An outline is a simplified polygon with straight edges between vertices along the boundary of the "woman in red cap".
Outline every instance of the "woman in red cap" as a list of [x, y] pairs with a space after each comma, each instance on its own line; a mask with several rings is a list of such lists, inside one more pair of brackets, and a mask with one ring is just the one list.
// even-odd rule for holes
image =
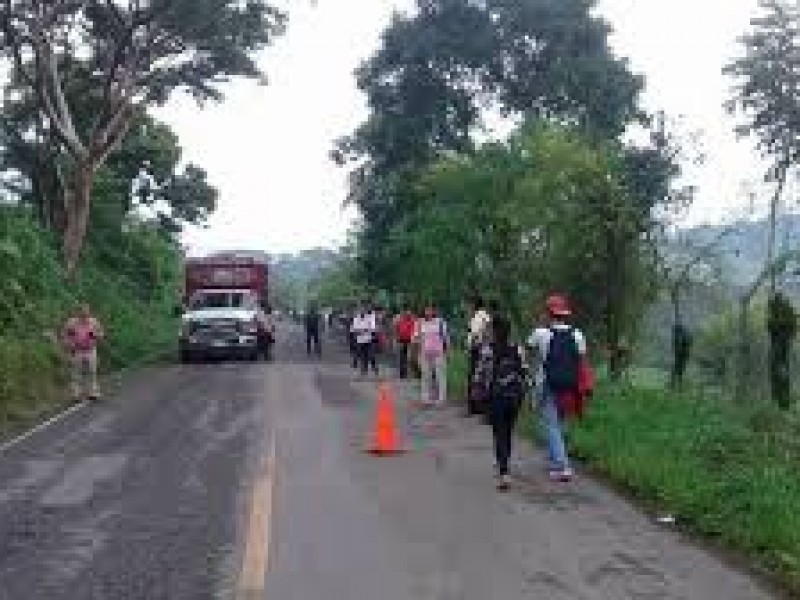
[[561, 423], [561, 413], [559, 403], [559, 395], [577, 392], [579, 385], [581, 363], [587, 352], [586, 342], [583, 333], [569, 324], [572, 313], [567, 297], [559, 294], [553, 294], [546, 300], [547, 325], [536, 329], [528, 340], [538, 366], [535, 372], [536, 396], [548, 445], [549, 470], [551, 478], [558, 481], [568, 481], [572, 479], [573, 473], [565, 445]]

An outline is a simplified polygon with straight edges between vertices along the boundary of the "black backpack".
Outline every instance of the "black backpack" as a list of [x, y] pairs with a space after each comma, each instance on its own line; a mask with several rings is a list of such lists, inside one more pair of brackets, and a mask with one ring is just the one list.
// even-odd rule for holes
[[525, 380], [522, 360], [517, 347], [512, 346], [504, 349], [494, 348], [495, 354], [493, 366], [492, 387], [493, 396], [501, 401], [512, 402], [519, 402], [525, 395]]
[[575, 391], [578, 387], [580, 356], [578, 345], [575, 339], [573, 328], [551, 328], [551, 338], [546, 359], [544, 363], [545, 380], [548, 387], [555, 392]]

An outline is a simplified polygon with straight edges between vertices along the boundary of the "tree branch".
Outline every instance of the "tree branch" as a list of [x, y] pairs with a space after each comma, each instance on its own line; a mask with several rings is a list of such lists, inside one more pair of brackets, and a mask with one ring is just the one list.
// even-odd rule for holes
[[713, 239], [697, 249], [695, 256], [681, 269], [678, 279], [683, 281], [687, 278], [692, 268], [704, 260], [713, 257], [713, 252], [716, 246], [726, 237], [736, 231], [736, 227], [732, 226], [724, 229], [716, 235]]
[[79, 137], [64, 93], [56, 61], [51, 48], [48, 44], [44, 44], [42, 49], [43, 53], [44, 83], [45, 96], [49, 98], [51, 110], [57, 118], [57, 125], [62, 131], [66, 143], [74, 155], [79, 158], [84, 158], [86, 154], [86, 148]]
[[137, 112], [143, 109], [141, 106], [128, 103], [124, 103], [116, 112], [108, 124], [103, 133], [92, 146], [92, 158], [101, 164], [107, 157], [118, 145], [122, 140], [127, 132]]
[[[75, 128], [74, 123], [65, 98], [57, 66], [50, 41], [47, 37], [44, 26], [47, 17], [46, 13], [40, 11], [39, 15], [31, 21], [31, 44], [34, 54], [36, 79], [34, 88], [39, 96], [42, 108], [59, 137], [75, 157], [79, 159], [84, 159], [86, 154], [86, 148], [80, 139]], [[49, 17], [53, 18], [52, 13]]]
[[23, 37], [12, 24], [12, 18], [20, 18], [19, 16], [12, 13], [11, 4], [11, 0], [4, 0], [3, 4], [2, 19], [2, 31], [6, 38], [6, 43], [10, 50], [13, 63], [14, 69], [22, 82], [32, 88], [35, 88], [35, 77], [26, 69], [22, 55]]

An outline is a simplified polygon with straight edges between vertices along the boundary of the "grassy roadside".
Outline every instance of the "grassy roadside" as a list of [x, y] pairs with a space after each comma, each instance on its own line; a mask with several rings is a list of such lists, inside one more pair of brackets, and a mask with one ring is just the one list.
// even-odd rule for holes
[[[800, 425], [800, 410], [788, 415], [763, 404], [756, 408], [740, 407], [696, 393], [672, 393], [647, 381], [616, 385], [602, 383], [595, 394], [587, 418], [570, 426], [570, 449], [588, 468], [644, 505], [675, 516], [681, 530], [704, 539], [715, 546], [745, 557], [757, 570], [766, 571], [794, 597], [800, 597]], [[453, 353], [448, 364], [452, 398], [463, 398], [466, 362], [462, 355]], [[520, 434], [530, 437], [536, 434], [530, 417], [520, 421]]]
[[743, 553], [758, 567], [774, 575], [795, 595], [800, 591], [800, 415], [785, 415], [765, 405], [757, 409], [746, 409], [706, 398], [699, 394], [677, 394], [654, 388], [604, 384], [598, 390], [587, 419], [571, 428], [572, 451], [595, 470], [646, 504], [675, 515], [681, 528], [724, 548]]
[[57, 241], [51, 233], [43, 230], [25, 214], [13, 211], [0, 212], [0, 262], [3, 266], [0, 276], [0, 439], [25, 429], [63, 408], [68, 401], [66, 362], [56, 340], [57, 332], [79, 303], [88, 302], [103, 324], [107, 340], [100, 346], [100, 367], [105, 374], [139, 366], [161, 357], [174, 348], [179, 322], [173, 313], [181, 274], [178, 248], [168, 239], [149, 229], [134, 229], [104, 244], [96, 241], [88, 245], [77, 277], [67, 280], [61, 266]]
[[468, 362], [465, 350], [457, 348], [448, 354], [447, 361], [448, 397], [458, 402], [463, 402], [466, 396], [466, 390]]

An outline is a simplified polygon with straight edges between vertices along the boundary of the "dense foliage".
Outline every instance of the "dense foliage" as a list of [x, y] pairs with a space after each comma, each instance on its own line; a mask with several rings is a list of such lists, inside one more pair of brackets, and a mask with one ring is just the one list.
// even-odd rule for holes
[[[672, 183], [679, 172], [672, 142], [656, 129], [642, 146], [622, 144], [620, 135], [630, 127], [647, 124], [637, 104], [642, 82], [608, 47], [609, 26], [594, 12], [594, 2], [584, 0], [519, 2], [451, 0], [420, 0], [413, 16], [397, 16], [386, 31], [380, 49], [357, 71], [358, 83], [369, 99], [370, 115], [365, 123], [339, 145], [335, 157], [360, 161], [352, 173], [351, 197], [364, 219], [358, 233], [357, 260], [361, 279], [370, 287], [437, 304], [452, 313], [474, 292], [495, 297], [520, 325], [529, 323], [533, 308], [549, 290], [561, 289], [576, 298], [585, 325], [603, 339], [615, 374], [653, 283], [654, 207], [676, 201]], [[499, 116], [514, 117], [522, 123], [506, 142], [479, 142], [482, 127]]]
[[99, 171], [148, 107], [166, 102], [174, 90], [184, 89], [201, 101], [222, 98], [219, 84], [233, 77], [262, 78], [254, 55], [283, 30], [284, 14], [260, 0], [174, 0], [146, 2], [133, 0], [119, 2], [55, 0], [41, 1], [5, 0], [0, 13], [0, 57], [11, 65], [11, 87], [27, 106], [32, 126], [17, 131], [20, 140], [33, 135], [46, 140], [48, 154], [59, 163], [60, 195], [58, 199], [63, 217], [61, 236], [65, 266], [69, 275], [75, 274], [88, 228], [92, 205], [92, 192]]
[[108, 338], [101, 348], [101, 365], [105, 371], [143, 362], [169, 350], [174, 342], [177, 325], [173, 312], [180, 283], [180, 265], [178, 247], [163, 231], [142, 226], [89, 245], [84, 266], [75, 280], [67, 280], [60, 259], [56, 237], [39, 226], [27, 211], [3, 208], [0, 212], [0, 332], [0, 428], [35, 418], [66, 399], [64, 386], [65, 364], [56, 337], [66, 315], [74, 310], [78, 302], [89, 301], [107, 329]]
[[[88, 301], [102, 318], [109, 335], [101, 356], [106, 369], [131, 364], [163, 350], [165, 341], [175, 339], [174, 308], [178, 294], [181, 253], [176, 237], [185, 223], [201, 224], [216, 207], [217, 193], [198, 165], [181, 163], [181, 147], [169, 127], [150, 118], [147, 108], [165, 103], [176, 89], [190, 92], [199, 102], [222, 99], [220, 84], [234, 77], [263, 79], [254, 55], [283, 31], [285, 15], [262, 1], [191, 0], [100, 2], [5, 0], [0, 11], [0, 60], [7, 69], [0, 112], [0, 391], [0, 419], [57, 400], [63, 361], [54, 335], [78, 301]], [[37, 378], [30, 382], [31, 365], [36, 367]]]

